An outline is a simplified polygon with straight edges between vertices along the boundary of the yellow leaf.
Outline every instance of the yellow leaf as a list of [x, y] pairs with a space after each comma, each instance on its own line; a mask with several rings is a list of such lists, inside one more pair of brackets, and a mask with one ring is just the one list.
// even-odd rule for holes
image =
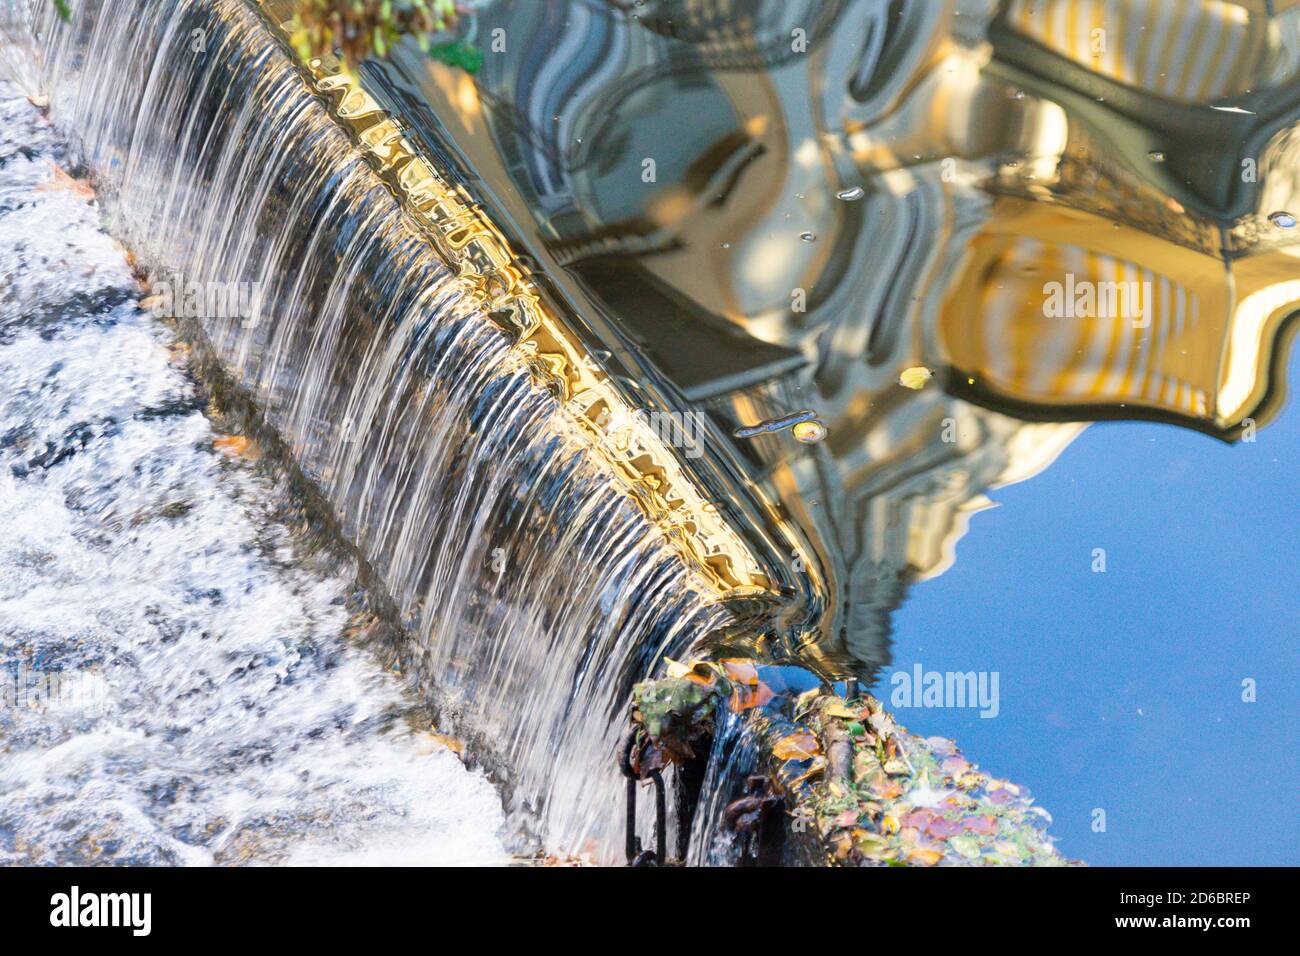
[[797, 787], [813, 777], [824, 772], [826, 765], [826, 759], [822, 755], [814, 758], [808, 769], [789, 784], [791, 788]]
[[807, 732], [797, 732], [777, 741], [773, 748], [773, 755], [779, 760], [801, 760], [810, 759], [820, 753], [820, 746], [815, 736]]
[[824, 705], [823, 709], [823, 713], [829, 716], [852, 720], [858, 719], [861, 715], [861, 708], [856, 708], [850, 707], [845, 703], [836, 701]]
[[932, 378], [932, 372], [924, 366], [915, 366], [904, 370], [899, 377], [899, 383], [909, 389], [918, 390], [924, 387], [927, 382]]
[[869, 858], [880, 859], [884, 857], [888, 849], [886, 842], [880, 837], [862, 828], [856, 828], [851, 831], [853, 842], [857, 849]]
[[686, 664], [669, 658], [665, 658], [666, 671], [669, 678], [680, 678], [691, 672], [694, 666], [693, 664]]
[[917, 848], [910, 851], [907, 858], [909, 862], [917, 865], [926, 866], [932, 866], [939, 862], [942, 858], [942, 854], [935, 850], [923, 848]]
[[820, 688], [813, 688], [799, 695], [795, 700], [793, 710], [794, 719], [800, 720], [811, 708], [821, 694]]
[[708, 662], [696, 660], [683, 663], [668, 658], [664, 658], [668, 678], [686, 679], [711, 688], [717, 680], [716, 667]]

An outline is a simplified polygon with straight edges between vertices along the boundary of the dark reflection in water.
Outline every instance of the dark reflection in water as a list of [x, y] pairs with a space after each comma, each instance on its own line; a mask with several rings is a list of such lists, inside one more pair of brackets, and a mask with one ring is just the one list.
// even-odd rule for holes
[[[839, 0], [650, 0], [477, 4], [467, 23], [486, 60], [476, 77], [402, 50], [367, 83], [459, 175], [606, 348], [684, 410], [708, 413], [725, 476], [757, 497], [809, 567], [801, 656], [826, 674], [878, 680], [883, 697], [899, 666], [1007, 672], [1013, 701], [975, 748], [1018, 765], [1039, 760], [1045, 781], [1081, 784], [1045, 802], [1069, 809], [1067, 853], [1139, 863], [1125, 840], [1087, 844], [1091, 773], [1109, 780], [1094, 799], [1114, 805], [1112, 831], [1136, 833], [1115, 788], [1208, 767], [1155, 754], [1161, 730], [1115, 739], [1124, 761], [1062, 731], [1130, 721], [1146, 685], [1173, 708], [1138, 720], [1230, 720], [1228, 703], [1197, 708], [1196, 701], [1237, 698], [1241, 678], [1288, 664], [1297, 628], [1293, 553], [1285, 556], [1286, 585], [1268, 574], [1264, 537], [1294, 525], [1295, 472], [1294, 433], [1259, 432], [1283, 407], [1286, 346], [1300, 294], [1300, 6], [1239, 0]], [[1154, 423], [1088, 434], [1051, 479], [994, 496], [1020, 505], [1013, 517], [979, 519], [959, 573], [950, 570], [971, 516], [990, 506], [989, 492], [1039, 474], [1096, 419], [1139, 419], [1199, 430], [1240, 448]], [[1182, 731], [1169, 738], [1178, 755], [1213, 753], [1220, 772], [1236, 775], [1231, 754]], [[755, 427], [806, 410], [826, 426], [826, 437]], [[1261, 704], [1260, 731], [1279, 746], [1286, 716]], [[1227, 842], [1206, 837], [1188, 857], [1216, 863]], [[1117, 566], [1088, 579], [1094, 548], [1108, 549]], [[1171, 807], [1198, 783], [1164, 778]], [[1249, 520], [1230, 517], [1236, 501], [1255, 503]], [[1251, 605], [1241, 619], [1224, 612], [1225, 601]], [[1206, 567], [1185, 566], [1188, 552], [1202, 552]]]

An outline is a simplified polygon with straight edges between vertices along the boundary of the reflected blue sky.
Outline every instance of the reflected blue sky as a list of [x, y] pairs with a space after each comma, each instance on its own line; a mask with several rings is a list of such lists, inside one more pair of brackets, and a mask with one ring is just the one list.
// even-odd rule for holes
[[[1028, 481], [991, 493], [1000, 506], [976, 516], [957, 550], [957, 563], [939, 578], [917, 585], [895, 619], [894, 663], [873, 690], [888, 702], [893, 670], [1000, 671], [1001, 713], [982, 720], [973, 709], [898, 709], [898, 718], [914, 732], [955, 737], [967, 756], [988, 771], [1028, 786], [1052, 814], [1061, 852], [1096, 865], [1298, 864], [1300, 780], [1294, 750], [1300, 707], [1297, 486], [1300, 473], [1300, 416], [1294, 402], [1251, 443], [1232, 446], [1170, 425], [1101, 422], [1086, 429], [1048, 470]], [[1242, 702], [1244, 678], [1257, 680], [1258, 701]], [[1092, 573], [1092, 551], [1106, 549], [1106, 573]], [[1293, 349], [1288, 381], [1300, 382], [1300, 350]], [[1106, 831], [1092, 832], [1093, 808], [1106, 811]]]

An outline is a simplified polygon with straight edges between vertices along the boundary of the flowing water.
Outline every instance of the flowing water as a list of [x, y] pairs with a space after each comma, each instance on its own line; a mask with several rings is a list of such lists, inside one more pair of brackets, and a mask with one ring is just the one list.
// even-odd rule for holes
[[105, 234], [86, 185], [68, 177], [69, 157], [46, 119], [9, 83], [0, 83], [0, 352], [0, 762], [0, 863], [487, 862], [506, 859], [498, 832], [504, 820], [495, 791], [482, 774], [470, 772], [434, 735], [410, 688], [344, 639], [353, 587], [350, 565], [303, 547], [285, 519], [283, 492], [245, 462], [222, 454], [198, 388], [181, 368], [185, 353], [167, 329], [138, 306], [139, 289], [121, 248]]
[[[361, 70], [366, 96], [344, 95], [324, 60], [295, 66], [272, 29], [288, 8], [275, 0], [81, 0], [65, 26], [47, 0], [18, 0], [1, 58], [71, 144], [66, 164], [92, 173], [109, 231], [129, 245], [202, 368], [237, 428], [255, 433], [322, 517], [345, 560], [314, 546], [266, 575], [300, 596], [312, 579], [332, 613], [284, 598], [334, 648], [355, 572], [386, 636], [376, 654], [403, 672], [439, 726], [460, 732], [500, 785], [511, 845], [614, 855], [623, 790], [612, 759], [631, 682], [720, 633], [770, 664], [807, 666], [799, 680], [863, 680], [883, 697], [937, 661], [954, 674], [1007, 675], [1001, 703], [904, 715], [915, 731], [971, 734], [1008, 769], [1038, 768], [1081, 856], [1099, 809], [1122, 807], [1105, 860], [1143, 860], [1136, 827], [1169, 829], [1164, 863], [1198, 859], [1181, 834], [1215, 832], [1226, 792], [1181, 815], [1165, 812], [1164, 780], [1212, 750], [1220, 767], [1259, 737], [1261, 780], [1239, 803], [1271, 807], [1293, 664], [1294, 593], [1261, 586], [1251, 614], [1224, 615], [1214, 598], [1270, 576], [1243, 554], [1272, 528], [1294, 522], [1294, 410], [1286, 417], [1286, 351], [1300, 297], [1294, 270], [1300, 11], [1242, 2], [947, 2], [659, 0], [645, 4], [478, 0], [461, 10], [465, 42], [490, 49], [477, 73], [434, 61], [410, 42]], [[565, 389], [563, 330], [519, 331], [456, 251], [471, 246], [532, 277], [610, 376], [628, 380], [645, 405], [698, 423], [676, 483], [653, 454], [638, 486], [591, 442], [589, 391]], [[148, 394], [137, 379], [86, 376], [81, 405], [16, 412], [13, 482], [60, 482], [137, 429], [209, 428], [195, 410], [125, 419], [98, 390]], [[44, 327], [170, 341], [122, 298], [57, 295], [53, 312], [40, 305], [50, 270], [21, 259], [5, 297], [15, 346], [34, 345], [13, 386], [62, 358], [28, 338]], [[756, 759], [754, 727], [729, 716], [717, 738], [690, 859], [732, 863], [738, 848], [712, 835]], [[422, 710], [366, 723], [337, 761], [381, 753], [378, 776], [429, 744]], [[484, 212], [502, 243], [475, 247], [466, 206], [423, 195], [399, 139]], [[378, 689], [322, 687], [307, 707], [402, 714], [405, 691], [376, 677]], [[200, 441], [175, 481], [256, 482]], [[1200, 712], [1151, 728], [1150, 711], [1211, 699], [1225, 732], [1180, 739]], [[1043, 472], [1009, 539], [998, 513], [972, 521], [1000, 491]], [[83, 491], [62, 497], [80, 521], [112, 524], [140, 507]], [[168, 680], [163, 647], [119, 659], [143, 687]], [[1143, 480], [1075, 508], [1077, 489], [1110, 472]], [[117, 607], [156, 616], [124, 558]], [[232, 857], [282, 859], [306, 845], [265, 825], [269, 844]], [[664, 486], [708, 505], [672, 526], [663, 520]], [[59, 846], [31, 807], [8, 823], [38, 847]], [[1277, 673], [1282, 691], [1238, 707], [1239, 683]], [[1074, 677], [1142, 637], [1146, 655]], [[143, 529], [199, 514], [168, 498]], [[1168, 773], [1118, 753], [1161, 752], [1177, 739]], [[1128, 717], [1129, 687], [1159, 680], [1161, 691]], [[1096, 419], [1142, 419], [1128, 445]], [[1075, 604], [1102, 613], [1088, 628], [1054, 614]], [[185, 616], [164, 632], [201, 641], [207, 630]], [[452, 763], [434, 786], [482, 786]], [[1210, 529], [1175, 539], [1182, 506]], [[10, 164], [34, 161], [23, 119]], [[1250, 853], [1283, 832], [1265, 812]], [[1253, 525], [1223, 510], [1235, 496], [1255, 504]], [[1262, 636], [1239, 648], [1219, 636], [1245, 624]], [[406, 776], [375, 804], [400, 814]], [[495, 809], [465, 829], [469, 842], [496, 828]], [[115, 778], [126, 787], [148, 777], [142, 759]], [[6, 626], [29, 629], [42, 615], [27, 606]], [[35, 655], [43, 637], [22, 636], [13, 658]], [[181, 543], [132, 530], [161, 554]], [[1036, 744], [1070, 724], [1069, 747]], [[296, 767], [295, 749], [260, 756]], [[71, 794], [81, 778], [48, 771]]]
[[462, 287], [329, 116], [247, 4], [108, 0], [81, 4], [70, 28], [38, 4], [38, 39], [20, 72], [51, 95], [51, 116], [75, 138], [79, 158], [96, 172], [111, 231], [126, 240], [157, 281], [251, 283], [250, 315], [204, 316], [202, 336], [335, 510], [344, 537], [356, 545], [411, 638], [404, 659], [441, 715], [507, 768], [512, 829], [544, 834], [548, 845], [576, 851], [618, 831], [622, 788], [612, 760], [628, 689], [664, 653], [676, 654], [729, 619], [583, 444], [493, 322], [466, 306]]

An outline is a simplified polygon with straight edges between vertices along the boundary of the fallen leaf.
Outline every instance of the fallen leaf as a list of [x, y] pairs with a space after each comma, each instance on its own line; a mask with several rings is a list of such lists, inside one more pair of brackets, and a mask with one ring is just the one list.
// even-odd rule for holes
[[861, 708], [853, 708], [840, 701], [833, 701], [823, 706], [823, 713], [829, 716], [841, 718], [849, 720], [857, 720], [861, 715]]
[[855, 848], [871, 859], [884, 859], [888, 851], [888, 845], [882, 838], [862, 828], [852, 830], [852, 838]]
[[905, 814], [900, 821], [903, 828], [910, 829], [923, 830], [928, 828], [935, 818], [935, 816], [930, 810], [921, 809], [911, 811]]
[[770, 688], [765, 683], [759, 682], [756, 687], [735, 687], [728, 703], [732, 711], [738, 713], [751, 709], [764, 706], [773, 699], [774, 695]]
[[924, 387], [927, 382], [932, 378], [932, 372], [924, 366], [915, 366], [904, 370], [899, 376], [899, 383], [909, 389], [918, 390]]
[[813, 688], [799, 695], [795, 700], [793, 710], [793, 715], [796, 720], [801, 719], [812, 707], [821, 694], [820, 688]]
[[451, 737], [431, 731], [416, 739], [416, 747], [418, 752], [427, 754], [443, 750], [450, 750], [458, 755], [463, 755], [464, 749], [463, 743]]
[[979, 843], [975, 838], [968, 836], [957, 836], [948, 841], [948, 845], [954, 849], [961, 857], [968, 859], [976, 859], [980, 856], [981, 850]]
[[693, 670], [694, 665], [680, 662], [669, 658], [664, 659], [667, 676], [671, 678], [682, 678]]
[[736, 683], [752, 686], [757, 685], [759, 681], [757, 669], [752, 660], [733, 658], [719, 661], [729, 678]]
[[923, 365], [913, 365], [913, 367], [904, 369], [898, 379], [898, 383], [906, 389], [921, 389], [926, 388], [926, 383], [933, 377], [933, 373]]
[[816, 737], [808, 732], [796, 732], [777, 741], [772, 750], [773, 755], [779, 760], [805, 760], [817, 756], [820, 752], [820, 745]]
[[93, 188], [84, 180], [77, 179], [71, 176], [55, 163], [50, 162], [52, 173], [52, 180], [36, 187], [37, 191], [67, 191], [80, 198], [89, 200], [95, 197]]
[[942, 769], [945, 774], [955, 777], [959, 777], [970, 769], [971, 765], [963, 758], [959, 756], [950, 756], [942, 762]]
[[854, 826], [858, 823], [859, 817], [858, 811], [850, 809], [844, 811], [835, 818], [835, 827], [845, 828]]
[[890, 716], [882, 712], [879, 712], [871, 714], [868, 718], [868, 722], [871, 727], [882, 739], [891, 737], [896, 731], [896, 724]]
[[924, 848], [917, 848], [910, 851], [907, 857], [908, 861], [914, 864], [924, 866], [932, 866], [938, 863], [942, 858], [942, 854], [935, 850]]
[[998, 828], [997, 819], [992, 816], [968, 816], [963, 821], [965, 828], [970, 832], [982, 835], [992, 835], [996, 833]]
[[459, 740], [443, 734], [432, 732], [430, 735], [435, 742], [458, 755], [463, 755], [464, 751], [464, 744]]
[[231, 435], [215, 439], [213, 443], [214, 448], [231, 457], [255, 457], [255, 446], [251, 439], [244, 436]]
[[997, 779], [990, 779], [987, 784], [987, 789], [991, 792], [1004, 790], [1008, 792], [1012, 795], [1019, 795], [1020, 791], [1019, 787], [1009, 781]]
[[797, 787], [812, 777], [824, 772], [827, 763], [824, 756], [819, 756], [814, 758], [808, 769], [791, 781], [790, 787]]
[[666, 671], [669, 678], [688, 680], [706, 687], [711, 687], [715, 684], [717, 679], [716, 675], [706, 662], [694, 661], [683, 663], [665, 657]]
[[947, 839], [959, 835], [962, 831], [961, 825], [956, 821], [950, 820], [944, 817], [935, 817], [929, 823], [925, 829], [931, 835], [941, 839]]

